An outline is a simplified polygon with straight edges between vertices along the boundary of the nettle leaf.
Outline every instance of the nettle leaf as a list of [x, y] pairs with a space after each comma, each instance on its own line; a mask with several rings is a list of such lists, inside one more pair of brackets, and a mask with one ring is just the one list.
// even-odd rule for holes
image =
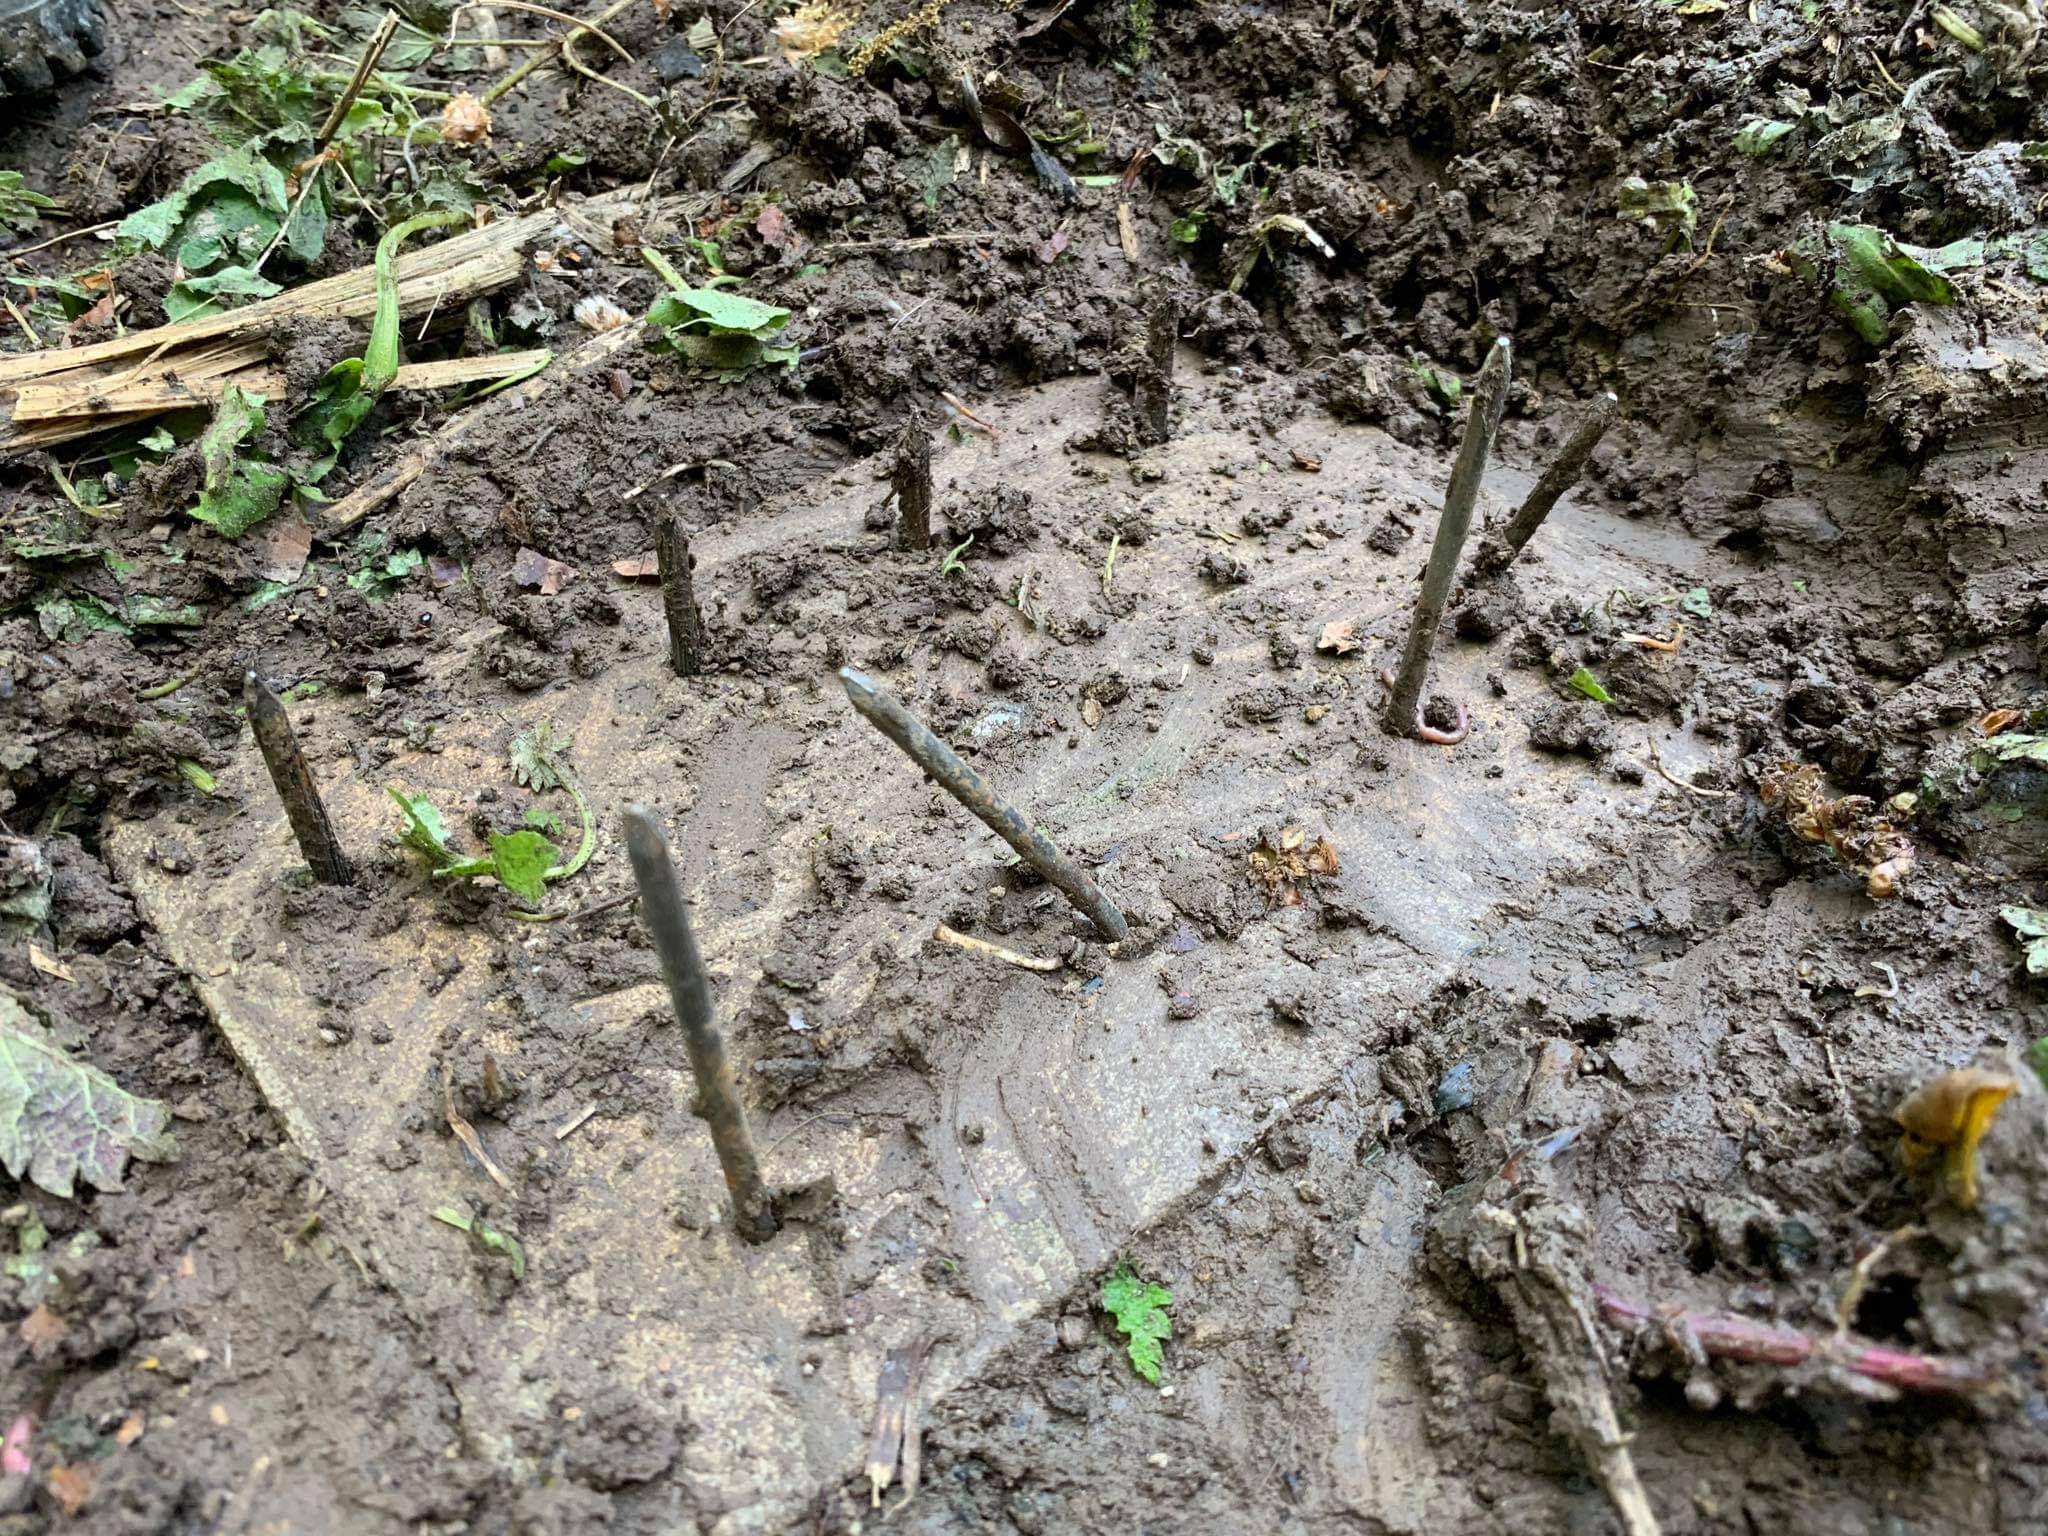
[[1115, 1317], [1119, 1329], [1127, 1338], [1127, 1353], [1135, 1371], [1147, 1381], [1157, 1384], [1164, 1359], [1162, 1340], [1171, 1337], [1172, 1325], [1166, 1310], [1175, 1301], [1171, 1291], [1155, 1282], [1144, 1281], [1127, 1268], [1120, 1268], [1104, 1283], [1100, 1305]]
[[1783, 139], [1793, 132], [1795, 125], [1787, 120], [1752, 119], [1737, 131], [1733, 140], [1735, 149], [1744, 155], [1761, 158], [1772, 153]]
[[2014, 928], [2024, 942], [2028, 974], [2048, 977], [2048, 911], [2007, 905], [2000, 910], [2000, 918]]
[[53, 1195], [70, 1198], [80, 1177], [98, 1191], [118, 1191], [129, 1158], [158, 1162], [176, 1159], [178, 1148], [168, 1130], [169, 1110], [162, 1102], [129, 1094], [104, 1072], [63, 1052], [17, 998], [0, 992], [0, 1164], [13, 1178], [29, 1180]]
[[289, 473], [279, 466], [249, 458], [238, 452], [243, 444], [262, 430], [265, 422], [262, 397], [250, 395], [231, 383], [226, 387], [214, 418], [198, 440], [203, 473], [201, 500], [189, 511], [195, 519], [210, 524], [223, 538], [236, 538], [275, 512], [290, 482]]
[[224, 247], [227, 238], [268, 216], [271, 235], [290, 209], [283, 172], [259, 153], [272, 136], [262, 135], [232, 149], [194, 170], [171, 195], [128, 216], [116, 227], [116, 239], [153, 250], [162, 249], [191, 222], [198, 224], [204, 215], [204, 227], [193, 229], [180, 249], [180, 261], [188, 270], [211, 263], [187, 257], [204, 257], [214, 246]]
[[164, 300], [165, 318], [171, 323], [210, 316], [231, 306], [223, 300], [265, 298], [282, 291], [281, 286], [246, 266], [230, 266], [208, 275], [184, 278], [170, 289]]
[[555, 863], [556, 851], [547, 838], [533, 830], [523, 830], [508, 834], [491, 833], [489, 839], [492, 850], [492, 874], [513, 894], [530, 903], [539, 903], [544, 895], [545, 877]]
[[2021, 734], [2006, 734], [1994, 740], [1993, 747], [1995, 757], [2002, 762], [2028, 761], [2048, 764], [2048, 735]]
[[1935, 253], [1907, 249], [1887, 233], [1872, 226], [1831, 222], [1825, 228], [1837, 258], [1830, 300], [1863, 340], [1878, 346], [1886, 340], [1891, 312], [1909, 303], [1924, 302], [1945, 306], [1954, 303], [1955, 289], [1948, 279], [1918, 259]]
[[406, 824], [399, 839], [402, 844], [422, 854], [433, 868], [439, 869], [456, 862], [458, 857], [448, 846], [445, 824], [437, 807], [423, 795], [414, 796], [397, 784], [389, 784], [386, 790], [402, 812]]
[[784, 326], [790, 317], [789, 310], [718, 289], [680, 288], [655, 303], [669, 318], [655, 322], [669, 329], [701, 325], [716, 333], [759, 338]]
[[545, 792], [561, 787], [565, 781], [556, 761], [557, 754], [564, 752], [570, 744], [569, 738], [557, 738], [552, 720], [544, 720], [516, 735], [510, 749], [510, 762], [515, 782], [538, 792]]
[[26, 188], [24, 174], [11, 170], [0, 171], [0, 226], [23, 234], [35, 229], [42, 215], [42, 211], [56, 206], [54, 199]]

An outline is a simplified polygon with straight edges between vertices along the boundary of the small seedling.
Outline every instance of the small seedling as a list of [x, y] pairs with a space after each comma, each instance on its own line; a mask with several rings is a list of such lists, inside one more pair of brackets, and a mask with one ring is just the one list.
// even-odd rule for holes
[[943, 559], [939, 572], [940, 576], [944, 577], [964, 568], [964, 554], [974, 542], [974, 536], [970, 534], [967, 539], [947, 552]]
[[597, 824], [586, 796], [561, 757], [569, 743], [555, 740], [549, 721], [516, 736], [510, 755], [515, 781], [538, 792], [561, 788], [571, 795], [581, 819], [582, 837], [577, 851], [566, 863], [558, 862], [556, 846], [536, 826], [534, 811], [560, 827], [560, 820], [537, 807], [527, 813], [527, 827], [509, 834], [489, 833], [490, 854], [466, 858], [450, 846], [444, 816], [431, 800], [394, 783], [386, 788], [404, 818], [399, 843], [422, 855], [435, 879], [460, 879], [490, 876], [523, 901], [538, 905], [548, 884], [572, 877], [587, 862], [595, 848]]
[[1158, 1283], [1142, 1280], [1127, 1267], [1120, 1267], [1103, 1285], [1100, 1305], [1115, 1318], [1120, 1331], [1127, 1337], [1127, 1353], [1134, 1371], [1149, 1382], [1157, 1385], [1164, 1359], [1162, 1341], [1172, 1336], [1172, 1325], [1167, 1310], [1175, 1301], [1172, 1292]]
[[780, 365], [793, 369], [799, 360], [799, 349], [777, 342], [791, 311], [732, 293], [690, 287], [661, 253], [650, 246], [641, 246], [642, 256], [671, 289], [653, 302], [646, 321], [661, 331], [667, 347], [696, 366], [729, 380], [757, 367]]
[[524, 1278], [526, 1263], [523, 1247], [516, 1238], [454, 1207], [441, 1207], [433, 1213], [435, 1219], [469, 1235], [479, 1248], [491, 1254], [502, 1256], [510, 1265], [513, 1278], [518, 1281]]
[[1599, 704], [1611, 705], [1615, 700], [1589, 668], [1580, 665], [1566, 680], [1567, 686]]
[[57, 206], [53, 199], [28, 189], [20, 171], [0, 171], [0, 226], [18, 233], [27, 233], [35, 229], [44, 211]]

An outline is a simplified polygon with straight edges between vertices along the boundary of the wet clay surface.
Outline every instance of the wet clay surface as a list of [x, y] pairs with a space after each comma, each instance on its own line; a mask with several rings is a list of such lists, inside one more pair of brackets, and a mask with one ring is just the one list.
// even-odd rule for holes
[[[1633, 1486], [1663, 1531], [2031, 1530], [2047, 1501], [2048, 1099], [2021, 1055], [2048, 1018], [1998, 909], [2048, 905], [2043, 768], [1987, 749], [1987, 710], [2040, 730], [2047, 351], [2024, 257], [1955, 272], [1957, 304], [1906, 306], [1867, 344], [1781, 258], [1811, 217], [1863, 220], [1920, 245], [2031, 232], [2039, 172], [2008, 146], [2044, 137], [2031, 53], [2001, 32], [1980, 55], [1889, 11], [1268, 7], [1001, 10], [960, 0], [858, 79], [782, 58], [767, 14], [714, 5], [725, 60], [693, 74], [684, 12], [625, 11], [614, 79], [673, 95], [674, 134], [625, 97], [550, 70], [501, 105], [479, 174], [522, 188], [564, 147], [563, 248], [491, 302], [501, 323], [544, 327], [558, 364], [443, 425], [434, 396], [384, 404], [329, 486], [341, 496], [432, 443], [430, 468], [347, 529], [321, 521], [305, 571], [257, 606], [275, 529], [224, 542], [187, 518], [197, 465], [146, 468], [112, 516], [79, 522], [39, 459], [7, 467], [4, 798], [53, 870], [48, 924], [0, 947], [4, 983], [119, 1083], [171, 1105], [183, 1156], [80, 1201], [0, 1191], [0, 1254], [57, 1253], [0, 1279], [0, 1419], [33, 1414], [32, 1472], [0, 1477], [0, 1531], [806, 1531], [877, 1529], [863, 1462], [886, 1356], [922, 1343], [920, 1490], [885, 1523], [913, 1531], [1621, 1531]], [[1378, 722], [1465, 413], [1450, 389], [1509, 331], [1517, 378], [1477, 521], [1502, 524], [1602, 388], [1623, 417], [1515, 567], [1454, 597], [1424, 701], [1455, 747], [1387, 736]], [[93, 115], [177, 85], [242, 23], [121, 15], [99, 73], [0, 150], [88, 223], [155, 196], [205, 154], [176, 119]], [[764, 1245], [736, 1237], [626, 866], [618, 813], [638, 801], [668, 825], [784, 1228]], [[597, 852], [525, 922], [495, 885], [430, 879], [402, 846], [388, 783], [431, 797], [465, 850], [569, 803], [514, 782], [513, 737], [547, 720], [595, 810]], [[659, 289], [632, 242], [684, 255], [707, 237], [744, 292], [788, 306], [802, 364], [724, 382], [687, 372], [635, 328], [586, 341], [570, 310], [595, 294], [639, 314]], [[1135, 930], [1114, 950], [850, 709], [833, 673], [851, 664], [881, 680], [1090, 871]], [[1873, 1394], [1832, 1366], [1706, 1361], [1675, 1326], [1622, 1327], [1601, 1294], [1975, 1362], [1998, 1386], [1970, 1402]], [[1893, 1106], [1934, 1072], [1975, 1063], [2014, 1074], [1967, 1211], [1901, 1162]], [[1890, 900], [1759, 802], [1764, 774], [1790, 760], [1895, 810], [1919, 862]], [[310, 886], [238, 708], [247, 666], [280, 687], [359, 880]], [[1135, 181], [1060, 196], [973, 131], [958, 64], [1045, 139], [1080, 111], [1107, 174], [1157, 144]], [[120, 596], [112, 565], [33, 553], [59, 527], [117, 557], [194, 623], [78, 635], [43, 615], [50, 591]], [[657, 587], [623, 575], [668, 508], [689, 527], [709, 667], [673, 676]], [[1175, 1292], [1160, 1387], [1137, 1378], [1098, 1294], [1120, 1265]], [[896, 548], [890, 476], [906, 422], [934, 432], [931, 550]], [[1627, 176], [1695, 186], [1691, 241], [1614, 215]], [[577, 201], [653, 179], [643, 230], [584, 229]], [[1168, 440], [1152, 442], [1161, 305], [1178, 319]], [[1030, 971], [934, 939], [938, 925], [1059, 965]], [[1800, 124], [1771, 157], [1730, 147], [1752, 117]], [[309, 380], [353, 340], [305, 335], [287, 372]], [[535, 555], [575, 568], [551, 593], [520, 577]]]

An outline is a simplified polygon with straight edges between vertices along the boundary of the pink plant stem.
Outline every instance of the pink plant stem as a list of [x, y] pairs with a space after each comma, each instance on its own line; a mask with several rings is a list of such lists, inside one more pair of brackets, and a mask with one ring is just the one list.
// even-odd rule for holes
[[1609, 1322], [1634, 1328], [1660, 1326], [1680, 1338], [1694, 1339], [1709, 1358], [1792, 1367], [1819, 1358], [1861, 1377], [1904, 1391], [1943, 1395], [1971, 1396], [1999, 1388], [2001, 1377], [1965, 1361], [1899, 1350], [1844, 1335], [1838, 1338], [1815, 1337], [1799, 1330], [1722, 1313], [1654, 1309], [1596, 1285], [1595, 1293], [1601, 1312]]

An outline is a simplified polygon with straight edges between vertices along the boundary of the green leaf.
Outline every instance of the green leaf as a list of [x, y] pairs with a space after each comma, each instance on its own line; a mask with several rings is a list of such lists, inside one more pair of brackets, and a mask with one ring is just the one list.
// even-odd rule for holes
[[446, 830], [441, 813], [426, 796], [414, 796], [395, 783], [387, 786], [387, 791], [400, 808], [406, 825], [398, 838], [402, 844], [422, 854], [428, 861], [431, 868], [438, 870], [457, 861], [457, 857], [448, 846]]
[[201, 498], [189, 515], [212, 526], [223, 538], [236, 538], [275, 512], [291, 480], [284, 468], [244, 457], [238, 451], [243, 443], [263, 429], [265, 422], [262, 397], [247, 394], [235, 384], [228, 384], [212, 421], [198, 439], [203, 473]]
[[132, 627], [106, 604], [89, 594], [52, 592], [38, 599], [35, 604], [39, 625], [44, 635], [51, 640], [66, 643], [79, 641], [96, 632], [108, 632], [125, 635], [132, 633]]
[[700, 325], [715, 333], [760, 339], [784, 326], [790, 317], [790, 311], [736, 294], [716, 289], [685, 288], [672, 290], [670, 297], [678, 307], [664, 311], [677, 317], [667, 322], [667, 328], [683, 328]]
[[30, 1181], [55, 1196], [70, 1198], [80, 1177], [98, 1191], [118, 1191], [128, 1160], [171, 1161], [178, 1153], [169, 1129], [169, 1109], [159, 1101], [131, 1095], [102, 1071], [63, 1052], [15, 996], [0, 991], [0, 1164], [13, 1179]]
[[171, 323], [205, 317], [222, 311], [231, 306], [220, 301], [232, 298], [264, 298], [282, 291], [281, 286], [246, 266], [230, 266], [208, 275], [186, 278], [173, 285], [164, 298], [165, 317]]
[[533, 829], [552, 839], [561, 835], [565, 827], [559, 816], [539, 805], [528, 806], [523, 819], [524, 825]]
[[538, 792], [544, 792], [561, 787], [563, 779], [554, 755], [567, 749], [570, 741], [556, 739], [552, 721], [544, 720], [516, 735], [510, 749], [510, 760], [515, 782]]
[[16, 170], [0, 171], [0, 226], [23, 234], [35, 229], [44, 210], [55, 207], [55, 200], [26, 188], [24, 175]]
[[270, 231], [273, 235], [290, 207], [283, 172], [258, 152], [270, 139], [266, 134], [234, 148], [190, 173], [172, 194], [127, 216], [116, 228], [116, 240], [153, 250], [162, 249], [190, 222], [198, 224], [202, 215], [212, 215], [212, 223], [191, 233], [182, 249], [202, 259], [180, 259], [188, 269], [209, 264], [204, 258], [206, 241], [220, 242], [226, 232], [249, 226], [256, 215], [271, 214]]
[[483, 1249], [503, 1256], [509, 1263], [515, 1280], [523, 1279], [525, 1272], [525, 1258], [522, 1246], [517, 1239], [453, 1207], [442, 1207], [433, 1213], [436, 1220], [468, 1234]]
[[1199, 242], [1207, 215], [1207, 210], [1195, 210], [1177, 216], [1172, 220], [1169, 231], [1171, 239], [1178, 243], [1193, 245]]
[[2048, 1087], [2048, 1037], [2041, 1037], [2032, 1042], [2025, 1053], [2027, 1061], [2041, 1081], [2044, 1087]]
[[1172, 1335], [1171, 1321], [1166, 1310], [1175, 1301], [1171, 1291], [1156, 1283], [1142, 1280], [1126, 1267], [1120, 1267], [1103, 1285], [1100, 1305], [1114, 1316], [1120, 1331], [1127, 1337], [1127, 1352], [1134, 1370], [1147, 1381], [1157, 1384], [1164, 1358], [1162, 1341]]
[[1613, 704], [1614, 700], [1597, 678], [1586, 666], [1579, 666], [1566, 680], [1568, 686], [1590, 699], [1603, 705]]
[[1751, 119], [1734, 135], [1734, 146], [1737, 151], [1748, 156], [1761, 158], [1772, 153], [1781, 140], [1793, 132], [1795, 125], [1787, 121], [1767, 119]]
[[415, 547], [388, 553], [381, 561], [367, 564], [348, 577], [348, 586], [362, 593], [371, 603], [381, 603], [400, 587], [406, 579], [425, 564], [425, 556]]
[[217, 779], [204, 766], [188, 758], [177, 758], [176, 767], [180, 775], [199, 792], [211, 798], [217, 791]]
[[2048, 911], [2012, 905], [2000, 908], [2000, 917], [2023, 936], [2031, 938], [2048, 938]]
[[1997, 760], [2003, 762], [2027, 761], [2048, 764], [2048, 736], [2019, 733], [2003, 735], [1993, 739], [1992, 749]]
[[1696, 193], [1688, 181], [1652, 183], [1639, 176], [1631, 176], [1622, 182], [1617, 192], [1617, 218], [1647, 221], [1660, 233], [1689, 238], [1697, 226]]
[[548, 839], [531, 829], [507, 834], [491, 833], [489, 839], [492, 850], [492, 873], [512, 894], [536, 905], [543, 898], [546, 876], [555, 863], [555, 849]]
[[1679, 606], [1685, 612], [1701, 619], [1711, 618], [1713, 612], [1709, 590], [1702, 585], [1688, 590], [1680, 600]]
[[1880, 346], [1886, 339], [1891, 311], [1913, 301], [1945, 305], [1954, 303], [1955, 291], [1949, 280], [1930, 268], [1887, 233], [1872, 226], [1836, 222], [1825, 226], [1837, 258], [1830, 299], [1864, 340]]

